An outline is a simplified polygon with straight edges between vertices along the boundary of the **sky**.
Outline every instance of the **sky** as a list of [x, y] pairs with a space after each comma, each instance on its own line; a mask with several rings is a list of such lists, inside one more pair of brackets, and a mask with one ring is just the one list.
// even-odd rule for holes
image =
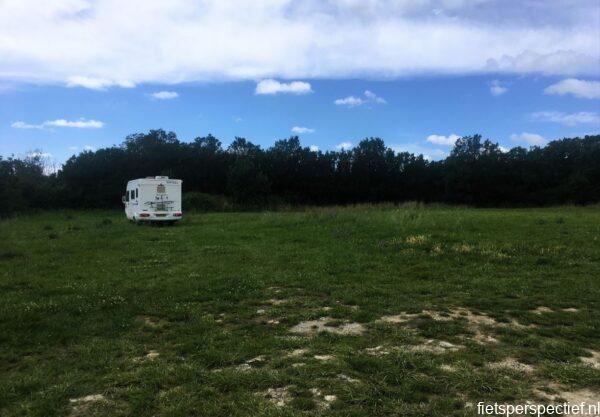
[[432, 160], [446, 157], [457, 137], [479, 133], [508, 149], [515, 146], [542, 146], [554, 139], [600, 133], [600, 3], [596, 0], [302, 0], [169, 0], [88, 0], [0, 0], [0, 156], [24, 157], [38, 152], [58, 166], [75, 153], [120, 144], [128, 134], [160, 128], [176, 132], [183, 142], [212, 133], [226, 146], [238, 135], [266, 148], [278, 140], [297, 134], [303, 145], [323, 151], [352, 147], [365, 137], [381, 137], [391, 149], [422, 154]]

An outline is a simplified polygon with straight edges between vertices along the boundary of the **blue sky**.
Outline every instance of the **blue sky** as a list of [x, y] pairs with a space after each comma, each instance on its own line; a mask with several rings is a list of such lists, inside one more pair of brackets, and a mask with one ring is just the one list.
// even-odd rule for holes
[[303, 144], [325, 151], [347, 144], [355, 145], [365, 136], [379, 136], [393, 149], [425, 154], [435, 160], [448, 154], [453, 136], [480, 133], [505, 147], [541, 145], [552, 139], [600, 132], [600, 6], [595, 1], [557, 1], [548, 6], [536, 1], [462, 0], [392, 0], [299, 2], [280, 0], [226, 2], [183, 0], [166, 3], [155, 0], [127, 4], [110, 0], [52, 0], [42, 4], [28, 0], [10, 0], [0, 4], [0, 72], [0, 155], [22, 157], [37, 149], [59, 164], [75, 153], [121, 143], [127, 134], [158, 128], [175, 131], [184, 142], [211, 132], [226, 145], [238, 135], [269, 148], [275, 140], [298, 134]]

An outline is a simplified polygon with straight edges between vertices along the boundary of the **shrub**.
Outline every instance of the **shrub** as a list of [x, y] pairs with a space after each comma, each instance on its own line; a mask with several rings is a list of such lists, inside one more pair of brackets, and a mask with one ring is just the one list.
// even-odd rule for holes
[[227, 211], [231, 209], [231, 204], [225, 196], [209, 194], [198, 192], [186, 192], [183, 196], [182, 206], [184, 210], [196, 210], [206, 212], [216, 212]]

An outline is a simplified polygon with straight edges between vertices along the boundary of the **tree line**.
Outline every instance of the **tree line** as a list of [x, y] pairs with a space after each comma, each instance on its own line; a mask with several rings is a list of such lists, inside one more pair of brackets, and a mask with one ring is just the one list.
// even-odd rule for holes
[[499, 145], [478, 135], [466, 136], [458, 139], [448, 157], [439, 161], [429, 161], [421, 155], [392, 151], [380, 138], [365, 138], [353, 149], [322, 152], [303, 147], [296, 136], [277, 141], [267, 150], [239, 136], [226, 148], [212, 135], [197, 138], [190, 142], [179, 141], [175, 133], [161, 130], [128, 135], [121, 145], [81, 153], [70, 158], [57, 172], [46, 175], [42, 158], [35, 154], [24, 159], [0, 158], [0, 215], [30, 209], [69, 208], [104, 208], [119, 207], [127, 180], [146, 176], [165, 175], [184, 180], [184, 194], [195, 196], [202, 206], [203, 199], [197, 197], [223, 196], [238, 208], [257, 207], [281, 203], [320, 205], [409, 201], [440, 202], [478, 206], [533, 206], [571, 203], [582, 204], [600, 202], [600, 135], [555, 140], [543, 147], [523, 148], [519, 146], [503, 152]]

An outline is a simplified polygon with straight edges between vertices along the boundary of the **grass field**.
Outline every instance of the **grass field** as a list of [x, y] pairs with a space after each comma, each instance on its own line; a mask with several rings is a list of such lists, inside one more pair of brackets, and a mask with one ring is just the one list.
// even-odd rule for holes
[[306, 210], [302, 212], [189, 214], [175, 227], [136, 226], [126, 222], [122, 212], [50, 212], [0, 221], [0, 416], [309, 416], [472, 416], [479, 401], [510, 403], [600, 400], [600, 207], [508, 210], [489, 210], [407, 205]]

